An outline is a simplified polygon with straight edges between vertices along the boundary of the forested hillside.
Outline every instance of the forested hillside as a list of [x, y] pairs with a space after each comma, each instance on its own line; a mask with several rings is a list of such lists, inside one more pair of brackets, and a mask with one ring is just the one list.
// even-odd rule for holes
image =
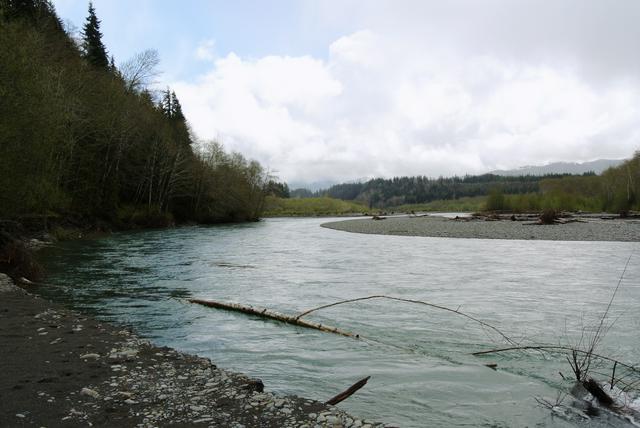
[[152, 93], [147, 86], [158, 62], [155, 51], [143, 52], [118, 68], [102, 42], [99, 19], [91, 5], [79, 44], [66, 32], [51, 3], [44, 0], [0, 0], [0, 218], [18, 219], [31, 216], [80, 217], [86, 219], [98, 219], [122, 226], [161, 226], [177, 221], [213, 222], [255, 220], [261, 213], [267, 176], [261, 166], [237, 153], [226, 153], [218, 143], [197, 144], [175, 94], [168, 88], [161, 94]]
[[[373, 179], [363, 183], [352, 183], [335, 185], [326, 190], [319, 191], [316, 196], [326, 196], [346, 200], [354, 200], [365, 204], [372, 208], [380, 208], [397, 206], [405, 204], [417, 204], [426, 203], [437, 200], [447, 200], [468, 197], [487, 195], [492, 188], [499, 187], [506, 193], [513, 194], [519, 194], [535, 192], [539, 191], [539, 183], [543, 177], [533, 176], [508, 177], [490, 174], [476, 176], [453, 177], [432, 179], [424, 176], [406, 177], [397, 177], [390, 179]], [[545, 176], [545, 178], [560, 177], [563, 175]]]
[[435, 201], [444, 201], [477, 196], [487, 196], [486, 209], [501, 211], [538, 211], [548, 209], [578, 211], [605, 211], [617, 213], [625, 213], [631, 210], [640, 210], [640, 152], [636, 152], [632, 158], [606, 170], [601, 174], [587, 173], [580, 175], [559, 174], [540, 176], [534, 175], [516, 176], [486, 175], [430, 179], [424, 176], [410, 177], [398, 177], [390, 179], [374, 179], [366, 182], [341, 184], [313, 193], [300, 188], [290, 192], [293, 197], [313, 197], [326, 196], [343, 200], [360, 202], [371, 208], [391, 208], [403, 205], [423, 204]]

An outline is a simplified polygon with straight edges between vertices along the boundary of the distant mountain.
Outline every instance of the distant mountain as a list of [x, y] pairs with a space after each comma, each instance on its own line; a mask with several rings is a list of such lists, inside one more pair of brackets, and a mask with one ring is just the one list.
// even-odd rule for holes
[[600, 159], [592, 161], [580, 163], [570, 162], [556, 162], [541, 166], [525, 166], [510, 170], [499, 170], [491, 171], [490, 174], [506, 176], [534, 175], [539, 176], [550, 174], [560, 174], [564, 173], [573, 174], [581, 174], [592, 171], [598, 175], [608, 168], [620, 165], [625, 159]]
[[327, 180], [326, 181], [306, 182], [300, 182], [296, 181], [287, 183], [291, 190], [300, 189], [305, 189], [314, 192], [321, 189], [325, 189], [331, 187], [339, 182]]

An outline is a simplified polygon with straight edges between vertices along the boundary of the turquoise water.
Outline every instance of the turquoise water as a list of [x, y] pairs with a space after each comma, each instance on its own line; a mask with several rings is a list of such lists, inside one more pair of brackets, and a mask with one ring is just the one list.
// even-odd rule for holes
[[[536, 397], [555, 401], [559, 391], [571, 389], [572, 382], [561, 378], [559, 371], [567, 377], [572, 373], [564, 357], [534, 352], [515, 352], [481, 357], [472, 357], [471, 352], [505, 346], [504, 339], [476, 323], [446, 311], [406, 303], [374, 300], [333, 307], [310, 315], [308, 319], [330, 324], [363, 336], [365, 340], [356, 340], [243, 315], [185, 303], [191, 297], [252, 304], [291, 314], [330, 302], [376, 294], [422, 300], [460, 310], [493, 325], [522, 344], [574, 344], [599, 321], [630, 255], [631, 259], [610, 312], [610, 321], [616, 320], [597, 350], [601, 353], [637, 365], [640, 352], [640, 247], [639, 243], [476, 240], [350, 234], [319, 227], [329, 219], [270, 219], [259, 223], [209, 227], [185, 227], [167, 230], [115, 234], [107, 238], [61, 243], [42, 251], [50, 285], [41, 288], [41, 294], [110, 321], [129, 325], [155, 343], [209, 357], [221, 366], [263, 379], [268, 390], [326, 400], [364, 376], [372, 376], [367, 386], [338, 406], [359, 416], [408, 427], [437, 426], [618, 426], [624, 422], [604, 416], [586, 419], [579, 416], [559, 417], [537, 403]], [[498, 363], [497, 371], [484, 366], [488, 363]]]

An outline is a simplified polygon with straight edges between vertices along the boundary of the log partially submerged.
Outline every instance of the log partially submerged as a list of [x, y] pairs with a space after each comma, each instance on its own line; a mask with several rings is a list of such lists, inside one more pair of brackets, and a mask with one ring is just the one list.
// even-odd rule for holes
[[254, 315], [298, 326], [322, 331], [337, 334], [348, 337], [359, 338], [359, 335], [330, 326], [299, 319], [299, 317], [291, 316], [266, 309], [267, 308], [256, 308], [235, 303], [227, 303], [209, 300], [195, 299], [188, 299], [189, 302], [205, 306], [248, 314]]

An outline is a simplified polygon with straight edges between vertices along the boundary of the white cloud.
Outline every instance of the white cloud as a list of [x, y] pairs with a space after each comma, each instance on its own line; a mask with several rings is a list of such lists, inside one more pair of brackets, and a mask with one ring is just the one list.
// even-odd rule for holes
[[201, 42], [198, 46], [195, 51], [195, 55], [197, 59], [204, 61], [211, 61], [215, 60], [216, 56], [215, 49], [215, 40], [209, 39]]
[[346, 180], [368, 176], [425, 175], [432, 176], [484, 172], [491, 169], [565, 160], [569, 161], [628, 156], [639, 146], [637, 129], [640, 122], [637, 81], [615, 78], [595, 84], [578, 68], [563, 64], [503, 57], [500, 53], [457, 54], [455, 50], [433, 48], [410, 37], [400, 43], [398, 34], [379, 34], [371, 30], [363, 30], [339, 38], [328, 47], [328, 58], [269, 56], [256, 59], [242, 58], [232, 53], [215, 60], [210, 71], [195, 82], [177, 82], [173, 85], [197, 134], [205, 139], [218, 138], [228, 147], [260, 161], [288, 181]]

